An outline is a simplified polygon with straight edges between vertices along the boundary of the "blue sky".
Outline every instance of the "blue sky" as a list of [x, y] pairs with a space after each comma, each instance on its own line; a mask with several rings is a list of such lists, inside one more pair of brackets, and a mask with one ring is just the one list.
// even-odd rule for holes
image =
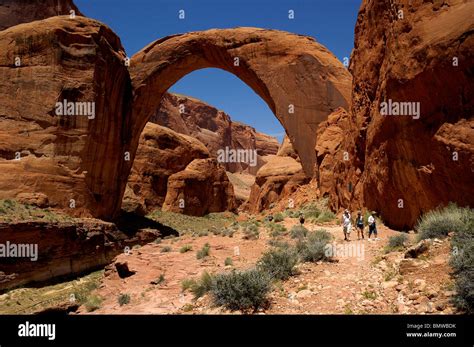
[[[345, 57], [349, 57], [353, 46], [354, 27], [361, 1], [357, 0], [75, 0], [76, 4], [85, 15], [100, 20], [112, 28], [120, 37], [128, 55], [131, 56], [151, 42], [159, 38], [178, 33], [216, 28], [230, 28], [240, 26], [248, 26], [282, 30], [311, 36], [331, 50], [341, 61]], [[276, 118], [262, 99], [237, 77], [227, 72], [217, 69], [205, 69], [192, 72], [173, 85], [169, 91], [196, 97], [226, 112], [234, 119], [248, 124], [265, 133], [275, 135], [281, 140], [283, 129]], [[177, 17], [180, 9], [185, 10], [186, 19], [181, 20]], [[296, 13], [293, 20], [288, 19], [288, 12], [291, 8]]]

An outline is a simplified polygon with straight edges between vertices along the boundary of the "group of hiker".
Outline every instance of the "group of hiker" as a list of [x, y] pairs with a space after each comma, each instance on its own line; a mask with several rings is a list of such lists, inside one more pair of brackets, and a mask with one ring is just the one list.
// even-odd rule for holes
[[[343, 214], [342, 218], [342, 222], [344, 237], [344, 241], [350, 241], [350, 236], [352, 229], [352, 221], [350, 212], [346, 209]], [[367, 221], [369, 229], [368, 234], [368, 240], [371, 241], [372, 233], [374, 236], [373, 240], [379, 240], [377, 235], [376, 218], [375, 220], [376, 211], [371, 211]], [[357, 215], [355, 222], [355, 227], [357, 232], [357, 236], [359, 240], [364, 238], [364, 228], [365, 230], [364, 219], [360, 210], [359, 212], [358, 210]]]

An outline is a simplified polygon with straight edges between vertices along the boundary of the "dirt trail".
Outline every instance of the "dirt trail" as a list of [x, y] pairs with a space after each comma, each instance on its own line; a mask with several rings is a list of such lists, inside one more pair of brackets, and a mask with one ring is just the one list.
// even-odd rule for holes
[[[232, 238], [212, 235], [200, 237], [183, 236], [178, 239], [165, 240], [159, 244], [149, 244], [117, 258], [117, 262], [127, 262], [130, 270], [137, 273], [127, 278], [120, 278], [116, 271], [107, 271], [100, 287], [95, 293], [105, 299], [101, 307], [94, 313], [176, 313], [186, 311], [197, 313], [219, 313], [225, 311], [221, 308], [212, 308], [208, 298], [202, 298], [195, 302], [191, 293], [182, 291], [181, 282], [186, 279], [197, 278], [204, 271], [211, 273], [219, 272], [232, 268], [242, 269], [252, 267], [269, 247], [268, 243], [270, 239], [268, 231], [261, 228], [259, 240], [243, 240], [240, 232]], [[379, 241], [357, 240], [357, 236], [353, 231], [350, 242], [344, 242], [341, 227], [334, 225], [319, 226], [307, 224], [309, 230], [325, 229], [334, 235], [334, 243], [338, 246], [343, 245], [352, 247], [353, 255], [340, 253], [340, 249], [336, 248], [336, 263], [307, 263], [298, 265], [299, 274], [280, 284], [271, 294], [272, 305], [266, 313], [346, 313], [370, 311], [392, 312], [381, 296], [380, 289], [384, 280], [384, 271], [373, 262], [379, 256], [389, 237], [398, 233], [383, 226], [379, 227]], [[211, 254], [203, 260], [196, 259], [196, 252], [206, 243], [211, 244]], [[131, 299], [129, 304], [120, 306], [117, 299], [119, 294], [129, 294]], [[289, 218], [283, 222], [289, 230], [298, 221]], [[185, 253], [178, 252], [184, 245], [192, 245], [192, 250]], [[224, 266], [227, 257], [232, 258], [233, 266]], [[165, 276], [161, 284], [150, 284], [161, 276]], [[162, 252], [163, 247], [171, 247], [171, 252]], [[354, 303], [364, 303], [362, 309]], [[86, 313], [82, 307], [81, 312]]]

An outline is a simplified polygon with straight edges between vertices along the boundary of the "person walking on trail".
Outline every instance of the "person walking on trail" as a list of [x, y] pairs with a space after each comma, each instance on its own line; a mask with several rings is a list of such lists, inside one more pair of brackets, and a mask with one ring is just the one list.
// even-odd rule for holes
[[369, 231], [368, 239], [370, 242], [371, 238], [370, 238], [373, 233], [375, 235], [374, 240], [379, 240], [379, 238], [377, 236], [376, 219], [375, 221], [374, 215], [376, 215], [376, 211], [372, 211], [368, 219]]
[[363, 218], [361, 214], [361, 211], [358, 211], [356, 221], [356, 225], [358, 240], [360, 240], [360, 235], [364, 240], [364, 223]]
[[343, 227], [344, 239], [346, 241], [350, 241], [349, 239], [352, 226], [351, 223], [351, 217], [349, 211], [346, 209], [343, 214], [342, 223]]

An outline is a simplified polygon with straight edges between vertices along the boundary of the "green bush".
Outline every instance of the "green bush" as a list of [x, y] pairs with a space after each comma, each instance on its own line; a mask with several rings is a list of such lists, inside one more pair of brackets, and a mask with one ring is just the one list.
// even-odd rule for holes
[[449, 232], [457, 231], [463, 228], [465, 224], [464, 221], [472, 211], [468, 208], [460, 208], [454, 204], [450, 204], [444, 208], [439, 208], [428, 212], [421, 217], [416, 227], [419, 234], [418, 236], [419, 240], [431, 238], [443, 238], [447, 236]]
[[388, 244], [386, 248], [386, 252], [388, 252], [402, 248], [403, 248], [408, 239], [407, 235], [404, 233], [399, 234], [394, 236], [390, 236]]
[[255, 240], [259, 238], [259, 231], [257, 225], [253, 224], [249, 225], [244, 228], [244, 234], [243, 238], [247, 240]]
[[163, 283], [164, 283], [165, 279], [165, 278], [164, 274], [160, 274], [160, 276], [156, 279], [152, 281], [151, 280], [151, 284], [155, 285], [159, 285]]
[[291, 246], [286, 242], [274, 239], [270, 239], [268, 242], [269, 245], [276, 248], [288, 248]]
[[276, 223], [282, 222], [284, 219], [284, 217], [282, 213], [279, 213], [275, 214], [273, 221]]
[[233, 271], [230, 273], [216, 275], [211, 289], [211, 293], [213, 300], [216, 305], [223, 306], [231, 310], [238, 310], [247, 311], [252, 309], [255, 311], [259, 308], [267, 305], [269, 301], [267, 297], [272, 287], [271, 282], [271, 278], [266, 272], [254, 269], [243, 271]]
[[284, 225], [280, 224], [271, 223], [267, 223], [266, 225], [270, 230], [270, 236], [273, 237], [278, 237], [285, 234], [287, 231], [286, 227]]
[[120, 306], [122, 306], [128, 304], [130, 301], [130, 295], [128, 294], [120, 294], [118, 297], [118, 302]]
[[296, 246], [300, 259], [305, 262], [329, 261], [331, 257], [326, 255], [325, 248], [328, 243], [332, 240], [332, 235], [322, 229], [317, 231], [309, 233], [306, 239], [301, 239], [298, 241]]
[[290, 233], [291, 238], [297, 239], [301, 239], [307, 236], [308, 232], [308, 229], [301, 225], [296, 225], [291, 228]]
[[104, 300], [100, 297], [96, 295], [92, 295], [88, 297], [84, 305], [87, 311], [88, 312], [92, 312], [100, 308], [103, 301]]
[[210, 245], [211, 244], [207, 243], [197, 252], [196, 257], [198, 259], [202, 259], [208, 256], [209, 256], [210, 252]]
[[228, 257], [225, 259], [224, 265], [226, 266], [230, 266], [233, 265], [233, 261], [232, 258]]
[[181, 247], [180, 252], [180, 253], [184, 253], [188, 252], [192, 250], [192, 246], [190, 245], [185, 245]]
[[224, 228], [222, 232], [222, 236], [226, 236], [232, 238], [234, 234], [236, 231], [235, 229], [229, 228]]
[[286, 247], [288, 248], [276, 248], [271, 250], [264, 253], [262, 257], [257, 264], [257, 268], [268, 273], [273, 279], [280, 280], [286, 280], [295, 273], [295, 267], [298, 261], [298, 257], [296, 251], [292, 248]]
[[206, 271], [204, 271], [201, 276], [198, 280], [192, 279], [184, 279], [181, 283], [182, 291], [190, 290], [193, 294], [195, 299], [199, 298], [209, 292], [212, 286], [213, 282], [213, 276]]
[[455, 278], [455, 284], [456, 294], [453, 299], [453, 301], [457, 308], [470, 314], [474, 314], [474, 209], [464, 208], [462, 214], [461, 220], [462, 224], [455, 232], [451, 242], [452, 253], [450, 260], [450, 265], [452, 266]]

